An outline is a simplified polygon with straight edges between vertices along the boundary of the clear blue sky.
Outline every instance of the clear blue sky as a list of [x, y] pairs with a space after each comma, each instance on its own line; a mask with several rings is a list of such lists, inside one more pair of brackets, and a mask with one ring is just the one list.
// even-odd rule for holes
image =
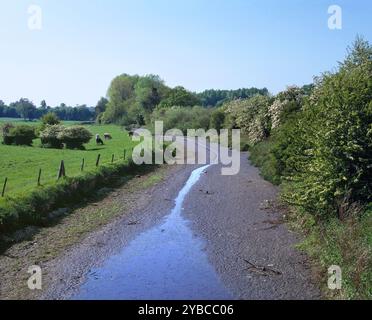
[[[65, 102], [70, 105], [83, 104], [94, 105], [100, 96], [104, 96], [112, 78], [122, 73], [137, 74], [158, 74], [171, 86], [182, 85], [193, 91], [199, 91], [209, 88], [267, 87], [273, 94], [292, 84], [300, 85], [311, 82], [314, 75], [333, 68], [345, 55], [346, 48], [359, 33], [372, 42], [372, 1], [366, 0], [186, 0], [0, 0], [0, 98], [7, 103], [23, 97], [30, 98], [38, 105], [43, 98], [52, 106]], [[30, 4], [38, 4], [43, 10], [43, 27], [41, 31], [30, 31], [27, 26], [28, 16], [27, 9]], [[343, 12], [343, 29], [335, 32], [328, 29], [328, 7], [333, 4], [341, 5]]]

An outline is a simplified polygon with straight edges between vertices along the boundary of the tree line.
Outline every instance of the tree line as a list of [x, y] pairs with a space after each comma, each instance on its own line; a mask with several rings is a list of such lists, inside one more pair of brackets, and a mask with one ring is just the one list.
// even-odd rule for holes
[[258, 95], [270, 95], [266, 88], [261, 89], [255, 88], [244, 88], [236, 90], [218, 90], [212, 89], [197, 93], [192, 92], [181, 86], [173, 88], [168, 87], [160, 77], [156, 75], [148, 75], [144, 76], [123, 74], [113, 79], [107, 93], [107, 97], [102, 97], [97, 103], [95, 107], [89, 107], [82, 105], [71, 107], [63, 103], [55, 107], [49, 107], [44, 99], [38, 107], [31, 101], [25, 98], [7, 105], [0, 99], [0, 117], [13, 118], [21, 118], [25, 120], [30, 120], [39, 119], [51, 112], [57, 115], [60, 120], [67, 121], [92, 121], [96, 120], [100, 123], [114, 123], [129, 126], [140, 126], [151, 123], [152, 114], [155, 110], [157, 114], [161, 114], [161, 110], [173, 108], [187, 108], [182, 111], [185, 112], [196, 106], [207, 108], [219, 107], [229, 101], [240, 99], [246, 99]]
[[262, 95], [266, 96], [270, 94], [267, 88], [260, 89], [252, 87], [253, 88], [243, 88], [235, 90], [216, 90], [214, 89], [206, 90], [196, 95], [200, 99], [202, 106], [207, 107], [218, 107], [229, 101], [240, 99], [245, 99], [250, 98], [256, 95]]
[[169, 125], [180, 126], [185, 127], [186, 122], [192, 128], [206, 122], [205, 118], [210, 116], [210, 108], [214, 108], [234, 99], [244, 99], [252, 97], [258, 94], [265, 95], [269, 95], [267, 88], [260, 89], [254, 88], [234, 90], [216, 90], [212, 89], [199, 93], [192, 92], [181, 86], [172, 88], [168, 87], [160, 77], [156, 75], [149, 75], [143, 76], [123, 74], [113, 79], [107, 93], [107, 98], [102, 98], [98, 103], [96, 107], [97, 121], [100, 123], [115, 123], [123, 125], [127, 127], [136, 127], [146, 125], [150, 125], [155, 120], [166, 120]]
[[88, 107], [85, 105], [81, 105], [73, 107], [68, 106], [63, 103], [59, 106], [53, 108], [47, 105], [47, 103], [43, 100], [38, 108], [32, 101], [22, 97], [19, 101], [14, 102], [7, 105], [2, 101], [0, 99], [0, 117], [13, 118], [21, 118], [25, 120], [33, 120], [42, 118], [45, 115], [51, 112], [55, 113], [59, 119], [66, 121], [95, 121], [95, 113], [96, 111], [94, 107]]

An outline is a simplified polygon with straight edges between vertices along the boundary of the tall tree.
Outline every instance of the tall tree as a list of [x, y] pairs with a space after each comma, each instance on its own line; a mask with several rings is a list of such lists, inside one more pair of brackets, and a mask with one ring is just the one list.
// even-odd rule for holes
[[160, 107], [171, 107], [175, 106], [184, 107], [191, 107], [196, 106], [201, 104], [201, 102], [199, 98], [193, 93], [187, 90], [183, 87], [182, 86], [178, 86], [173, 89], [171, 89], [169, 93], [167, 98], [165, 99], [160, 103]]
[[0, 117], [3, 117], [4, 116], [4, 112], [6, 107], [5, 103], [1, 100], [0, 101]]
[[104, 114], [104, 120], [107, 122], [114, 122], [121, 121], [124, 117], [128, 115], [129, 110], [135, 103], [135, 85], [139, 77], [137, 76], [132, 76], [125, 74], [123, 74], [115, 78], [114, 78], [109, 87], [107, 95], [109, 99], [106, 110]]
[[100, 115], [102, 113], [106, 111], [107, 105], [109, 101], [105, 97], [101, 97], [97, 104], [95, 108], [95, 113], [96, 117]]
[[10, 105], [14, 107], [15, 107], [16, 110], [21, 117], [25, 120], [29, 120], [37, 118], [37, 111], [36, 107], [32, 102], [27, 99], [23, 98], [22, 97], [19, 101], [12, 104]]
[[136, 84], [135, 89], [136, 101], [139, 105], [146, 112], [152, 112], [154, 109], [160, 102], [164, 94], [165, 85], [159, 76], [153, 75], [147, 75], [147, 76], [139, 78]]

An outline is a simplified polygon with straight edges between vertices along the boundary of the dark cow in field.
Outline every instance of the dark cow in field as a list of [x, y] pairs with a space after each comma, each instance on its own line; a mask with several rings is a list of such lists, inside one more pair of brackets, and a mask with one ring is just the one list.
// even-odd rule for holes
[[112, 140], [112, 138], [111, 134], [107, 133], [104, 133], [104, 139], [107, 140]]
[[104, 145], [104, 143], [102, 139], [100, 138], [99, 134], [96, 134], [96, 141], [97, 145]]

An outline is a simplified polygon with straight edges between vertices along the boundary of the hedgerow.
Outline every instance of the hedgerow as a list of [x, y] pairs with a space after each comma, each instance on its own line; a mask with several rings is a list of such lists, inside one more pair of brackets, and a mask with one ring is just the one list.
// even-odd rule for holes
[[[301, 116], [290, 126], [288, 130], [284, 127], [286, 137], [282, 134], [279, 140], [278, 145], [291, 139], [286, 148], [279, 148], [283, 152], [278, 159], [284, 159], [285, 166], [293, 168], [293, 172], [286, 172], [289, 180], [296, 184], [294, 190], [285, 197], [291, 203], [298, 205], [317, 215], [332, 214], [336, 212], [339, 218], [344, 218], [348, 208], [357, 203], [362, 205], [371, 201], [372, 187], [372, 132], [371, 128], [372, 118], [372, 54], [362, 57], [360, 52], [354, 49], [349, 55], [346, 61], [358, 61], [354, 64], [343, 63], [337, 72], [325, 74], [317, 80], [316, 87]], [[372, 48], [364, 42], [364, 51], [372, 52]], [[283, 158], [283, 153], [289, 156]], [[279, 153], [278, 148], [273, 152]]]
[[372, 232], [371, 206], [372, 194], [372, 47], [368, 42], [358, 38], [345, 60], [335, 72], [328, 72], [315, 79], [314, 85], [303, 87], [300, 91], [291, 89], [277, 95], [269, 110], [272, 125], [269, 138], [261, 140], [250, 148], [252, 162], [261, 167], [262, 176], [275, 183], [281, 183], [281, 198], [289, 205], [288, 214], [293, 223], [305, 233], [306, 238], [301, 247], [319, 264], [324, 283], [327, 283], [327, 270], [330, 265], [340, 265], [343, 273], [343, 287], [341, 291], [330, 293], [325, 290], [327, 296], [342, 298], [372, 298], [371, 288], [372, 274], [370, 269], [372, 250], [371, 236]]

